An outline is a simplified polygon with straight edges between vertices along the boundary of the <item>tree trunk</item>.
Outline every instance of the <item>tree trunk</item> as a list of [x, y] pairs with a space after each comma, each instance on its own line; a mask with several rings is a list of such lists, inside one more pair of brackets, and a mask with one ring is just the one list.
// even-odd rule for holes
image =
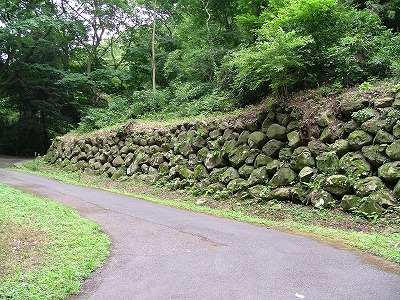
[[151, 58], [152, 66], [152, 83], [153, 91], [157, 90], [156, 89], [156, 70], [155, 51], [155, 40], [156, 22], [156, 0], [153, 0], [153, 22], [152, 41], [152, 60]]

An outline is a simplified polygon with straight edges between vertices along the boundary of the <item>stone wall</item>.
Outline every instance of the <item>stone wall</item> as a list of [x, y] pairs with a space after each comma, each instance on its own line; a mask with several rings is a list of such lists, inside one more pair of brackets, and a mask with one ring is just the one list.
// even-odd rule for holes
[[329, 109], [320, 108], [318, 113], [307, 113], [298, 106], [282, 107], [275, 105], [263, 112], [228, 120], [195, 121], [162, 128], [140, 129], [130, 124], [115, 131], [104, 133], [99, 132], [83, 138], [60, 137], [55, 140], [45, 157], [49, 162], [58, 164], [67, 170], [107, 175], [112, 178], [126, 176], [163, 184], [176, 189], [188, 187], [204, 192], [209, 192], [226, 190], [237, 196], [263, 201], [275, 200], [288, 201], [321, 207], [341, 206], [344, 210], [361, 212], [369, 216], [381, 213], [384, 209], [397, 204], [400, 197], [400, 97], [392, 93], [345, 97]]

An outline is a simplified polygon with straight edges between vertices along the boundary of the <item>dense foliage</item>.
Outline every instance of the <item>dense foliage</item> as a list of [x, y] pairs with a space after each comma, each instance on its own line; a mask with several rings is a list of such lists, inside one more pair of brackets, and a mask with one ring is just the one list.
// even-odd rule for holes
[[400, 38], [398, 33], [400, 21], [400, 2], [396, 0], [357, 1], [317, 0], [139, 0], [36, 0], [30, 1], [8, 0], [0, 3], [0, 153], [29, 155], [46, 150], [51, 138], [77, 127], [84, 131], [104, 127], [135, 118], [152, 115], [161, 118], [168, 116], [190, 116], [230, 109], [260, 100], [268, 93], [288, 94], [298, 89], [325, 85], [346, 86], [378, 78], [400, 76]]

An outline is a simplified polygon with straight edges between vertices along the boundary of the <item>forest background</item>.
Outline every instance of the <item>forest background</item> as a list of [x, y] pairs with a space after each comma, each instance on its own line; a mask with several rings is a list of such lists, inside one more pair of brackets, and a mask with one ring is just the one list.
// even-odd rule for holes
[[222, 111], [230, 111], [259, 101], [272, 93], [283, 101], [292, 93], [302, 89], [324, 87], [326, 93], [339, 93], [343, 88], [368, 81], [400, 77], [400, 0], [360, 1], [350, 0], [92, 0], [8, 0], [0, 2], [0, 154], [31, 155], [45, 152], [55, 136], [74, 130], [85, 132], [139, 118], [168, 118], [207, 115]]

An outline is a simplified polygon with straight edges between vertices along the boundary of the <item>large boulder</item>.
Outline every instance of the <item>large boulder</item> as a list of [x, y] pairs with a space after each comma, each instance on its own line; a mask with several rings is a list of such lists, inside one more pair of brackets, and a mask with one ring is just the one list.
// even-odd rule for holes
[[256, 132], [251, 133], [248, 138], [248, 144], [250, 148], [256, 148], [261, 149], [267, 140], [267, 137], [263, 132], [259, 131], [254, 131]]
[[334, 206], [335, 202], [334, 198], [333, 197], [329, 192], [322, 190], [317, 190], [310, 192], [307, 196], [308, 201], [315, 207], [318, 208], [322, 207], [327, 208]]
[[247, 179], [249, 178], [251, 174], [254, 170], [255, 168], [252, 166], [248, 165], [245, 165], [241, 166], [238, 170], [239, 173], [242, 178]]
[[286, 141], [287, 138], [286, 133], [286, 129], [285, 127], [278, 124], [273, 124], [268, 128], [267, 133], [267, 135], [269, 139], [275, 139], [281, 141]]
[[332, 194], [339, 196], [342, 196], [346, 194], [349, 194], [351, 190], [351, 185], [349, 179], [344, 175], [336, 174], [338, 175], [332, 175], [326, 178], [324, 185], [324, 189]]
[[268, 183], [268, 184], [271, 188], [275, 188], [289, 185], [290, 184], [296, 180], [297, 174], [289, 167], [282, 167], [276, 172]]
[[304, 167], [299, 173], [298, 175], [300, 183], [301, 182], [310, 182], [310, 181], [316, 174], [317, 173], [315, 169], [310, 167]]
[[315, 160], [312, 154], [308, 148], [309, 147], [299, 147], [294, 150], [294, 151], [290, 160], [290, 163], [293, 170], [298, 171], [299, 171], [306, 166], [312, 167], [315, 166]]
[[207, 169], [210, 170], [211, 170], [218, 167], [225, 166], [226, 164], [221, 151], [208, 152], [204, 160], [204, 164]]
[[247, 180], [241, 178], [237, 178], [230, 181], [227, 186], [227, 189], [233, 192], [237, 192], [242, 191], [248, 188], [248, 184]]
[[254, 163], [255, 168], [262, 167], [260, 166], [265, 166], [272, 161], [273, 161], [273, 158], [270, 157], [265, 155], [266, 154], [260, 153], [262, 154], [258, 154], [254, 162]]
[[364, 146], [371, 145], [373, 140], [373, 136], [370, 134], [362, 130], [357, 130], [355, 131], [354, 131], [348, 136], [348, 140], [350, 148], [354, 150], [359, 150]]
[[399, 180], [396, 185], [395, 185], [393, 189], [393, 193], [394, 197], [400, 200], [400, 180]]
[[229, 158], [230, 163], [236, 168], [238, 168], [243, 165], [250, 154], [250, 148], [245, 144], [243, 144], [238, 147], [230, 153]]
[[235, 179], [238, 179], [240, 176], [237, 170], [232, 167], [230, 167], [225, 170], [225, 171], [221, 176], [221, 182], [225, 184], [227, 184], [231, 181]]
[[318, 156], [319, 154], [323, 152], [328, 151], [328, 147], [326, 144], [319, 140], [311, 140], [310, 142], [309, 140], [308, 147], [309, 149], [314, 156]]
[[337, 155], [341, 156], [345, 154], [350, 151], [350, 148], [348, 140], [343, 139], [339, 139], [335, 141], [334, 142], [331, 146], [332, 151], [334, 151]]
[[279, 153], [280, 149], [283, 148], [284, 144], [283, 142], [273, 139], [269, 141], [263, 146], [262, 150], [265, 155], [272, 157], [277, 158]]
[[389, 207], [398, 205], [398, 203], [394, 197], [392, 192], [389, 190], [385, 189], [381, 189], [372, 193], [368, 196], [368, 198], [380, 204], [382, 207], [387, 208]]
[[355, 195], [344, 195], [342, 198], [341, 202], [340, 204], [344, 211], [354, 211], [358, 208], [361, 203], [361, 198]]
[[193, 172], [194, 179], [198, 180], [199, 181], [205, 178], [208, 178], [209, 176], [209, 174], [206, 168], [201, 164], [199, 165], [197, 165], [194, 169], [194, 174]]
[[254, 169], [254, 170], [251, 174], [248, 180], [249, 185], [251, 186], [259, 184], [265, 184], [268, 180], [269, 179], [267, 173], [266, 167], [259, 167], [261, 168]]
[[391, 144], [387, 146], [386, 151], [387, 156], [394, 160], [400, 161], [400, 140], [396, 140]]
[[373, 166], [378, 167], [382, 165], [390, 160], [386, 155], [385, 152], [386, 146], [380, 145], [369, 145], [371, 146], [366, 146], [362, 148], [362, 152], [367, 161], [371, 163]]
[[382, 130], [377, 131], [376, 135], [375, 136], [374, 143], [377, 144], [390, 144], [394, 142], [395, 140], [394, 136], [382, 129]]
[[274, 200], [292, 202], [298, 202], [299, 196], [299, 192], [297, 188], [295, 187], [280, 187], [282, 188], [278, 188], [268, 191], [270, 192], [267, 192], [266, 198], [270, 200]]
[[359, 196], [363, 197], [367, 196], [376, 191], [386, 188], [385, 184], [382, 181], [379, 177], [374, 176], [372, 177], [368, 177], [360, 180], [353, 185], [353, 188], [356, 195]]
[[360, 154], [352, 152], [349, 152], [342, 157], [339, 162], [339, 168], [350, 176], [355, 177], [366, 177], [370, 175], [371, 171], [371, 166]]
[[318, 171], [324, 173], [331, 174], [335, 173], [338, 169], [339, 163], [339, 158], [335, 153], [335, 152], [330, 151], [332, 152], [324, 152], [319, 154], [316, 158], [316, 166]]
[[382, 178], [387, 181], [392, 181], [390, 182], [396, 181], [400, 179], [400, 161], [396, 161], [398, 162], [390, 162], [385, 164], [378, 168], [378, 175], [381, 179]]
[[306, 144], [305, 141], [302, 140], [299, 132], [297, 131], [292, 131], [287, 134], [288, 143], [289, 147], [293, 148], [297, 148], [298, 147], [303, 146]]

